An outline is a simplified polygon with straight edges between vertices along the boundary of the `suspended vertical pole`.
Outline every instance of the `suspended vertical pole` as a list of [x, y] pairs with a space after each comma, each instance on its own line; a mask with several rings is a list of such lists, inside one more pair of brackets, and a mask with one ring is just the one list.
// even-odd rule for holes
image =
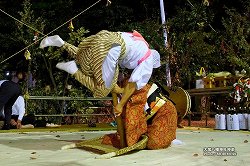
[[[165, 17], [164, 1], [163, 0], [160, 0], [160, 6], [161, 14], [161, 18], [162, 22], [163, 30], [164, 44], [166, 48], [168, 47], [167, 36], [167, 30], [165, 18]], [[171, 86], [171, 77], [170, 73], [169, 60], [166, 64], [166, 70], [167, 86]]]

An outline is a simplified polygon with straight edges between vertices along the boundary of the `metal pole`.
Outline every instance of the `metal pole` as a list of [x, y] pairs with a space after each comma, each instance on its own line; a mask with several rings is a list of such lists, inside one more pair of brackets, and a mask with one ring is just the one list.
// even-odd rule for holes
[[163, 27], [163, 30], [164, 44], [166, 48], [168, 44], [167, 41], [167, 31], [165, 17], [165, 13], [164, 4], [163, 0], [160, 0], [160, 4], [161, 14], [161, 19]]
[[[163, 34], [164, 40], [164, 44], [166, 48], [168, 47], [167, 36], [167, 30], [165, 18], [165, 17], [164, 1], [162, 0], [160, 0], [160, 7], [161, 13], [161, 17], [163, 28]], [[168, 61], [166, 64], [166, 72], [167, 82], [167, 86], [171, 86], [171, 77], [169, 63]]]

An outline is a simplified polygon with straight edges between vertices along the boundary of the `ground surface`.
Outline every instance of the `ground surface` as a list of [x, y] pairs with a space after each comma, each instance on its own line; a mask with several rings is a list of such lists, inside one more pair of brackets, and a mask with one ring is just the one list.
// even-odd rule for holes
[[[142, 150], [125, 155], [108, 159], [95, 159], [98, 154], [79, 149], [60, 150], [62, 146], [70, 144], [75, 141], [99, 137], [107, 133], [111, 133], [116, 131], [115, 129], [103, 126], [107, 131], [86, 131], [85, 126], [78, 126], [62, 126], [61, 128], [53, 129], [44, 129], [20, 130], [0, 133], [0, 157], [1, 165], [8, 166], [81, 166], [113, 166], [141, 165], [176, 166], [180, 165], [191, 166], [211, 166], [218, 165], [222, 166], [226, 165], [235, 166], [249, 166], [250, 160], [250, 131], [220, 131], [207, 128], [193, 127], [187, 127], [177, 130], [177, 139], [183, 142], [179, 145], [173, 145], [167, 149], [155, 150]], [[221, 156], [220, 151], [215, 154], [216, 148], [226, 148], [228, 154]], [[213, 150], [213, 156], [205, 156], [212, 153], [206, 153]], [[99, 128], [94, 129], [99, 130]]]

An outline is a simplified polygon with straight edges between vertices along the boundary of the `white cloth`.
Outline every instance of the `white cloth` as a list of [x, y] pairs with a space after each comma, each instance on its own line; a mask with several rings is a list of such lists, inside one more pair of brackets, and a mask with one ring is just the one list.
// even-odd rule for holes
[[0, 80], [0, 86], [1, 86], [3, 82], [7, 81], [9, 80]]
[[109, 88], [111, 86], [113, 79], [116, 70], [115, 70], [117, 65], [119, 56], [121, 52], [121, 46], [118, 46], [111, 48], [108, 53], [108, 54], [105, 59], [102, 65], [102, 77], [105, 83], [105, 86]]
[[55, 46], [59, 47], [63, 46], [65, 42], [59, 37], [61, 36], [55, 35], [53, 36], [49, 36], [43, 39], [40, 44], [40, 48], [44, 48], [50, 46]]
[[18, 115], [18, 120], [22, 120], [25, 113], [25, 102], [23, 97], [21, 96], [19, 96], [12, 107], [12, 115]]
[[[23, 97], [21, 96], [19, 96], [12, 107], [12, 115], [18, 115], [18, 120], [22, 121], [23, 117], [25, 113], [25, 102]], [[3, 107], [2, 114], [4, 117], [4, 109]]]
[[176, 145], [184, 145], [185, 143], [180, 140], [176, 139], [175, 139], [171, 142], [171, 146]]
[[160, 67], [160, 57], [159, 53], [155, 50], [151, 50], [151, 55], [141, 63], [138, 66], [138, 61], [143, 57], [144, 57], [147, 52], [149, 49], [147, 45], [144, 41], [140, 40], [135, 40], [132, 38], [132, 34], [124, 32], [121, 35], [125, 42], [126, 46], [125, 58], [119, 61], [118, 60], [120, 55], [121, 49], [121, 47], [119, 46], [114, 47], [110, 49], [107, 56], [104, 61], [102, 67], [102, 77], [105, 83], [105, 85], [108, 89], [110, 87], [114, 76], [116, 65], [118, 62], [121, 68], [133, 69], [133, 71], [130, 77], [129, 82], [135, 82], [138, 90], [145, 86], [148, 82], [152, 74], [153, 68], [157, 68]]

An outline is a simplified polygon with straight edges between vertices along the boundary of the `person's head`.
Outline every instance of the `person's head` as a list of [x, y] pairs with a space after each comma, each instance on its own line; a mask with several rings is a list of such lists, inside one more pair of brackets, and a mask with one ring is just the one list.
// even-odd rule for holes
[[23, 80], [24, 79], [24, 75], [23, 72], [20, 71], [16, 73], [16, 77], [20, 80]]
[[118, 78], [118, 83], [117, 81], [118, 85], [118, 86], [123, 87], [125, 87], [128, 82], [129, 79], [132, 73], [132, 70], [128, 69], [123, 69], [123, 71], [119, 73]]

